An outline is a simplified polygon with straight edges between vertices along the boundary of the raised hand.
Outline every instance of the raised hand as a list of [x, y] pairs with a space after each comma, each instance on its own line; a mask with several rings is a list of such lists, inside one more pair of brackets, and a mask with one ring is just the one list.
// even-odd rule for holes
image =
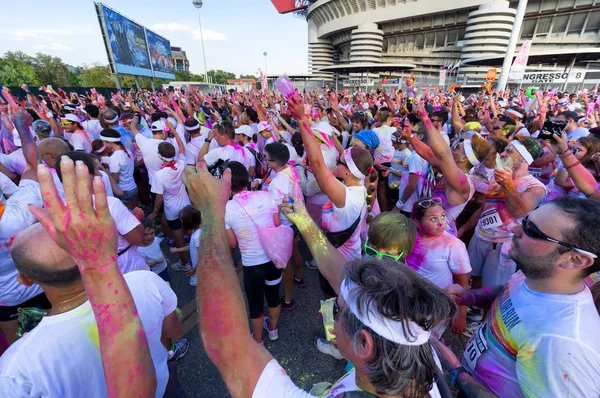
[[219, 216], [224, 216], [225, 212], [225, 205], [229, 199], [231, 188], [231, 170], [227, 168], [224, 172], [221, 180], [214, 177], [209, 173], [205, 163], [200, 162], [197, 167], [189, 166], [186, 167], [183, 181], [188, 191], [190, 199], [194, 205], [202, 214], [206, 211]]

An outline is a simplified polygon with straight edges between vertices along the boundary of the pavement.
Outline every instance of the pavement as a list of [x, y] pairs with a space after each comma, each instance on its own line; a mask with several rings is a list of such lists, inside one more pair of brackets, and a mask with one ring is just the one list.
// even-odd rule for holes
[[[333, 383], [345, 374], [346, 361], [335, 359], [318, 351], [313, 342], [315, 337], [324, 336], [322, 320], [318, 316], [318, 310], [323, 296], [319, 286], [318, 272], [304, 267], [305, 289], [294, 287], [294, 299], [297, 305], [293, 311], [282, 311], [279, 323], [279, 339], [272, 343], [264, 333], [265, 346], [286, 371], [296, 385], [308, 392], [314, 384], [325, 381]], [[199, 334], [195, 287], [191, 286], [184, 272], [169, 270], [172, 280], [172, 286], [179, 299], [178, 307], [182, 310], [183, 336], [189, 339], [190, 345], [189, 352], [177, 363], [177, 376], [187, 397], [231, 397], [218, 371], [206, 355]], [[463, 336], [457, 337], [449, 331], [444, 334], [444, 339], [456, 353], [461, 354], [468, 339]], [[169, 254], [171, 261], [177, 261], [175, 255]], [[283, 283], [280, 294], [283, 295]]]

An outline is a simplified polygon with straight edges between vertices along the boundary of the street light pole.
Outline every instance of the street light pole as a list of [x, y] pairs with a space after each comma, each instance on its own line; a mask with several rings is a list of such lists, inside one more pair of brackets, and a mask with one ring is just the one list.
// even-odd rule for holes
[[264, 52], [263, 54], [265, 58], [265, 82], [267, 82], [267, 87], [264, 88], [265, 91], [268, 91], [268, 82], [267, 65], [267, 52]]
[[201, 40], [202, 49], [204, 65], [206, 83], [210, 82], [209, 81], [209, 77], [207, 73], [205, 50], [203, 38], [202, 24], [201, 21], [200, 8], [201, 8], [203, 4], [202, 0], [193, 0], [193, 5], [197, 8], [199, 24]]

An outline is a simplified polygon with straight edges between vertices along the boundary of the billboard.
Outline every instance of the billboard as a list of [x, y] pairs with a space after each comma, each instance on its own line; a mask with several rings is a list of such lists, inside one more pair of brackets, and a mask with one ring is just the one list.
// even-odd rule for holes
[[146, 34], [152, 67], [155, 77], [167, 79], [175, 79], [173, 62], [169, 40], [162, 37], [147, 29], [146, 30]]
[[305, 9], [315, 1], [312, 0], [271, 0], [273, 4], [279, 13], [282, 14]]

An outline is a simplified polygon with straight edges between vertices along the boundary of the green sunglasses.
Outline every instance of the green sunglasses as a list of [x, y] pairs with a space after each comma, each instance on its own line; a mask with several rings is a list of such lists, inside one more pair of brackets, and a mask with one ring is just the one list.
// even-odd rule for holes
[[364, 252], [366, 256], [374, 258], [389, 258], [394, 260], [395, 261], [399, 261], [402, 257], [404, 253], [402, 252], [397, 256], [392, 255], [388, 254], [382, 253], [373, 248], [368, 245], [368, 238], [364, 245]]

